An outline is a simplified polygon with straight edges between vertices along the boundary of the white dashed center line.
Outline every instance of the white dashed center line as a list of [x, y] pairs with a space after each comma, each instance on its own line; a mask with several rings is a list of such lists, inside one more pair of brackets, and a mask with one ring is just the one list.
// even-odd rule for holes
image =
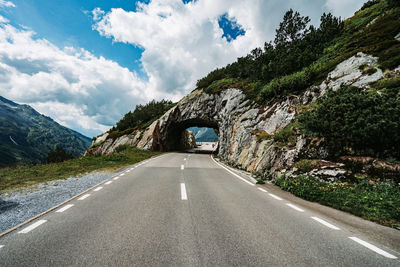
[[300, 212], [304, 212], [304, 210], [292, 204], [288, 203], [286, 205]]
[[116, 177], [114, 177], [113, 180], [117, 180], [121, 177], [118, 176]]
[[386, 252], [379, 248], [371, 244], [356, 237], [349, 237], [349, 238], [358, 243], [366, 247], [375, 252], [388, 258], [395, 259], [397, 259], [397, 257], [391, 254]]
[[188, 159], [184, 158], [184, 162], [185, 161]]
[[181, 170], [184, 170], [184, 165], [181, 165]]
[[83, 200], [90, 196], [90, 194], [86, 194], [81, 197], [77, 199], [79, 200]]
[[187, 200], [187, 197], [186, 188], [184, 183], [179, 184], [181, 185], [181, 199], [183, 200]]
[[99, 186], [101, 187], [97, 187], [95, 190], [94, 188], [94, 191], [98, 191], [103, 189], [103, 187]]
[[125, 175], [125, 173], [123, 173], [119, 175], [121, 177]]
[[269, 193], [270, 196], [278, 200], [283, 200], [283, 199], [273, 194]]
[[63, 207], [57, 210], [56, 212], [61, 213], [74, 206], [73, 204], [70, 204], [66, 205]]
[[332, 229], [336, 230], [340, 230], [341, 229], [337, 227], [332, 224], [329, 223], [317, 217], [310, 217], [313, 219], [326, 226]]
[[257, 187], [259, 188], [257, 189], [263, 192], [267, 193], [268, 191], [262, 188]]
[[108, 181], [104, 184], [108, 185], [112, 183], [112, 181]]
[[0, 249], [4, 247], [4, 245], [0, 245]]
[[40, 220], [36, 222], [27, 227], [17, 233], [24, 234], [25, 234], [33, 230], [39, 226], [45, 223], [46, 222], [48, 221], [46, 220]]

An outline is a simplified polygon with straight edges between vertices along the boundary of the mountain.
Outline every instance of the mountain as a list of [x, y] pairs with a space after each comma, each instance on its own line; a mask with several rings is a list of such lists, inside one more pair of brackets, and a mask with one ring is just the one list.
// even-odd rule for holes
[[76, 156], [83, 154], [85, 150], [91, 145], [91, 139], [79, 133], [60, 125], [48, 117], [40, 114], [30, 106], [26, 105], [20, 105], [0, 96], [0, 167], [13, 166], [23, 164], [36, 164], [44, 162], [48, 152], [53, 151], [57, 145], [61, 146], [67, 151]]
[[213, 142], [218, 141], [218, 137], [214, 130], [215, 129], [203, 127], [202, 128], [196, 127], [192, 127], [187, 130], [191, 131], [193, 133], [196, 139], [196, 142]]

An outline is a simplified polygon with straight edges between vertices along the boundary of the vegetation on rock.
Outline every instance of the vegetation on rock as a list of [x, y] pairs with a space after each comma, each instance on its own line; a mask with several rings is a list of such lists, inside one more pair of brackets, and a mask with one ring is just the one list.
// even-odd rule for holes
[[324, 137], [330, 142], [330, 146], [341, 154], [346, 154], [345, 148], [351, 148], [353, 154], [372, 156], [385, 158], [394, 157], [400, 159], [400, 84], [391, 88], [365, 90], [354, 87], [343, 87], [336, 91], [331, 91], [324, 97], [313, 111], [304, 113], [299, 116], [299, 120], [304, 127], [306, 134], [319, 137]]
[[119, 122], [117, 122], [116, 126], [109, 130], [109, 138], [115, 139], [123, 135], [128, 134], [138, 129], [142, 129], [147, 127], [153, 122], [163, 115], [167, 111], [175, 105], [173, 102], [166, 100], [156, 101], [154, 100], [144, 105], [137, 105], [133, 111], [129, 111]]
[[[329, 14], [322, 14], [320, 27], [308, 26], [309, 18], [301, 16], [298, 12], [290, 10], [286, 13], [279, 27], [276, 31], [276, 36], [274, 42], [265, 43], [264, 48], [255, 48], [249, 55], [237, 59], [237, 61], [222, 68], [216, 69], [197, 82], [197, 87], [201, 88], [210, 93], [216, 93], [228, 88], [239, 88], [250, 98], [262, 105], [277, 97], [301, 92], [309, 86], [322, 81], [330, 71], [334, 69], [336, 65], [359, 52], [373, 55], [379, 57], [379, 66], [382, 70], [395, 68], [400, 65], [400, 42], [394, 39], [400, 28], [400, 16], [399, 1], [393, 0], [382, 0], [378, 1], [370, 1], [351, 18], [344, 21]], [[375, 71], [372, 68], [369, 72]]]

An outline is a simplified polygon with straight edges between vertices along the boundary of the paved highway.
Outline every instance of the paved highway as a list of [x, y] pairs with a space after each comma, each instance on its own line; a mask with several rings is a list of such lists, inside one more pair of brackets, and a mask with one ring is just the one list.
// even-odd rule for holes
[[400, 266], [400, 235], [398, 231], [374, 224], [348, 214], [299, 199], [271, 185], [261, 186], [255, 185], [233, 170], [219, 165], [209, 155], [177, 153], [168, 153], [136, 166], [129, 166], [122, 176], [115, 177], [39, 218], [0, 238], [0, 266], [7, 266]]

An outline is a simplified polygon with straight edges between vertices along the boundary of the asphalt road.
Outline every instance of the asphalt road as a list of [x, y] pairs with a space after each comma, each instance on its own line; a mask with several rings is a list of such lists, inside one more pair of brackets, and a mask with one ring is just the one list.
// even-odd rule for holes
[[218, 165], [209, 155], [176, 153], [169, 153], [146, 162], [138, 166], [130, 166], [123, 176], [116, 177], [26, 225], [0, 238], [0, 266], [400, 266], [400, 231], [374, 224], [348, 214], [299, 199], [270, 185], [262, 186], [252, 184], [232, 170]]

